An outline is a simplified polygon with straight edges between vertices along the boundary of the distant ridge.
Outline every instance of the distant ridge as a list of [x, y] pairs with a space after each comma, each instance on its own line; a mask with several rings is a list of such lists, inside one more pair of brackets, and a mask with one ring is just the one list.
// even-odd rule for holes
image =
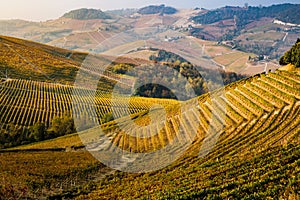
[[198, 15], [198, 16], [192, 18], [196, 23], [203, 24], [211, 24], [223, 20], [232, 19], [236, 18], [237, 26], [242, 27], [254, 20], [257, 20], [264, 17], [276, 18], [277, 19], [289, 23], [300, 24], [299, 9], [300, 11], [300, 4], [280, 4], [278, 5], [274, 5], [267, 7], [237, 7], [228, 6], [214, 10], [208, 11], [207, 13]]
[[177, 11], [178, 10], [172, 7], [167, 7], [163, 4], [158, 6], [156, 5], [152, 5], [145, 7], [142, 8], [137, 11], [139, 12], [137, 13], [146, 15], [149, 14], [175, 14]]
[[100, 10], [94, 9], [80, 8], [82, 9], [73, 10], [63, 15], [64, 18], [68, 18], [81, 20], [96, 19], [109, 19], [113, 18], [109, 15], [105, 13]]

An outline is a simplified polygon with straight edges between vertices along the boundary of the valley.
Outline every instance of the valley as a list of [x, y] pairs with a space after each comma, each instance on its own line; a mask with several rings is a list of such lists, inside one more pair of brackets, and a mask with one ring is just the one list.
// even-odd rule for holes
[[[0, 200], [13, 199], [292, 199], [300, 199], [300, 50], [298, 10], [299, 4], [282, 4], [265, 7], [239, 7], [229, 6], [212, 10], [202, 8], [178, 9], [166, 5], [148, 6], [143, 8], [106, 11], [82, 8], [65, 13], [60, 18], [41, 22], [32, 22], [20, 20], [0, 20]], [[297, 13], [293, 17], [291, 11]]]

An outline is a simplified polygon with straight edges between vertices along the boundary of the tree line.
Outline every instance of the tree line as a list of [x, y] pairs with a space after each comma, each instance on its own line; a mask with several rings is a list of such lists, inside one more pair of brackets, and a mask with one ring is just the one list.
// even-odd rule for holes
[[41, 141], [51, 139], [69, 134], [76, 132], [74, 121], [70, 116], [65, 116], [61, 117], [57, 117], [52, 120], [50, 127], [47, 127], [43, 122], [38, 122], [32, 126], [28, 127], [21, 126], [10, 123], [8, 125], [4, 126], [0, 129], [0, 148], [7, 148]]

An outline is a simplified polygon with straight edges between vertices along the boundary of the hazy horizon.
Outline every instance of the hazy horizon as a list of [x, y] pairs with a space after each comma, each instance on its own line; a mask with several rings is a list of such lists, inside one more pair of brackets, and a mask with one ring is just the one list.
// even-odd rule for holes
[[256, 6], [260, 5], [267, 6], [274, 4], [287, 3], [299, 3], [299, 0], [252, 0], [236, 2], [235, 0], [228, 0], [224, 1], [216, 0], [202, 1], [202, 2], [195, 0], [184, 1], [174, 0], [168, 0], [164, 1], [158, 0], [125, 0], [127, 1], [113, 0], [108, 1], [90, 0], [83, 1], [81, 0], [68, 0], [64, 1], [60, 0], [47, 0], [43, 1], [33, 0], [11, 0], [3, 2], [0, 9], [0, 20], [11, 19], [20, 19], [32, 21], [42, 21], [59, 18], [65, 13], [71, 10], [82, 8], [92, 8], [104, 10], [111, 10], [131, 8], [140, 8], [144, 6], [151, 5], [157, 5], [164, 4], [168, 6], [172, 6], [178, 8], [190, 8], [201, 7], [205, 8], [210, 9], [221, 7], [226, 5], [235, 6], [241, 6], [247, 3], [251, 6]]

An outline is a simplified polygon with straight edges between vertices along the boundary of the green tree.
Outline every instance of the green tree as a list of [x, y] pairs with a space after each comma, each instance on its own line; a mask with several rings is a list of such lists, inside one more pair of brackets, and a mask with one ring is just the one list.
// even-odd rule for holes
[[74, 120], [69, 116], [63, 116], [62, 118], [58, 117], [54, 118], [52, 121], [51, 126], [48, 130], [48, 133], [50, 138], [57, 137], [73, 133], [77, 132], [76, 131], [74, 123]]
[[133, 68], [134, 67], [128, 64], [116, 64], [112, 69], [113, 72], [121, 74], [125, 74]]
[[285, 55], [281, 57], [279, 62], [281, 66], [282, 65], [292, 64], [296, 67], [300, 67], [300, 39], [298, 38], [295, 44], [291, 49], [284, 54]]
[[104, 115], [101, 120], [102, 125], [103, 124], [111, 121], [114, 120], [113, 114], [111, 112], [109, 113], [104, 114]]
[[41, 123], [39, 122], [35, 124], [30, 128], [30, 138], [31, 138], [35, 141], [41, 141], [45, 139], [46, 127], [44, 123]]

